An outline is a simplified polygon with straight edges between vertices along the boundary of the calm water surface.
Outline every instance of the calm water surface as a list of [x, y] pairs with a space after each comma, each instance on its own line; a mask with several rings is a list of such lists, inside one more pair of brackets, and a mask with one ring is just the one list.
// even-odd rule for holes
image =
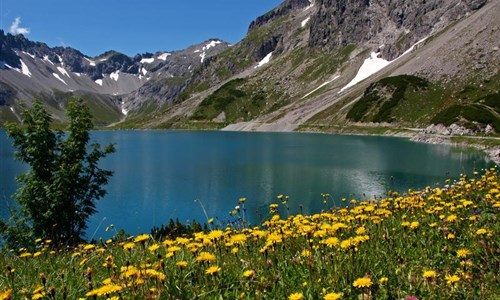
[[[87, 234], [88, 238], [109, 237], [114, 233], [104, 231], [109, 224], [133, 234], [148, 232], [154, 226], [168, 223], [170, 218], [177, 218], [184, 223], [194, 219], [205, 223], [204, 207], [209, 217], [216, 217], [219, 222], [229, 220], [229, 212], [237, 205], [239, 197], [246, 197], [247, 218], [256, 225], [267, 212], [269, 204], [276, 202], [276, 196], [282, 194], [290, 196], [290, 208], [292, 213], [307, 213], [315, 213], [324, 208], [320, 194], [329, 192], [338, 203], [341, 198], [355, 197], [359, 199], [381, 195], [389, 189], [403, 191], [409, 188], [420, 188], [443, 181], [446, 177], [457, 178], [461, 173], [492, 166], [491, 162], [481, 153], [443, 145], [431, 145], [415, 143], [399, 138], [360, 136], [342, 136], [294, 133], [194, 132], [165, 131], [102, 131], [93, 133], [93, 139], [102, 144], [115, 143], [117, 151], [101, 162], [102, 167], [116, 172], [107, 187], [108, 195], [97, 204], [98, 213], [91, 218]], [[0, 131], [0, 201], [1, 217], [7, 218], [7, 208], [13, 204], [9, 197], [16, 189], [15, 177], [27, 168], [13, 160], [13, 150], [4, 131]]]

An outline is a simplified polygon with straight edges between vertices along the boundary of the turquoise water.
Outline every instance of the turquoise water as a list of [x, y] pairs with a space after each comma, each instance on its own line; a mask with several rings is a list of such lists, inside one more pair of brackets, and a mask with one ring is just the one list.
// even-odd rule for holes
[[[320, 193], [330, 193], [339, 204], [342, 197], [360, 199], [382, 195], [388, 190], [404, 191], [410, 188], [420, 188], [440, 182], [449, 177], [456, 178], [461, 174], [494, 165], [481, 153], [443, 145], [431, 145], [415, 143], [399, 138], [363, 136], [346, 136], [294, 133], [193, 132], [175, 131], [100, 131], [93, 133], [93, 139], [102, 144], [115, 143], [117, 152], [102, 161], [102, 167], [116, 172], [107, 187], [108, 195], [97, 204], [98, 213], [91, 217], [87, 234], [88, 238], [108, 237], [113, 234], [104, 230], [110, 224], [131, 234], [149, 232], [152, 227], [167, 223], [171, 217], [185, 223], [194, 219], [205, 223], [204, 207], [209, 218], [214, 217], [219, 224], [230, 220], [229, 212], [237, 205], [239, 197], [247, 197], [246, 213], [252, 224], [257, 224], [266, 214], [270, 203], [277, 203], [276, 196], [280, 194], [288, 195], [291, 213], [315, 213], [325, 208]], [[13, 151], [4, 131], [0, 131], [0, 201], [1, 217], [8, 217], [7, 208], [13, 204], [9, 197], [16, 189], [15, 176], [25, 170], [24, 166], [13, 160]]]

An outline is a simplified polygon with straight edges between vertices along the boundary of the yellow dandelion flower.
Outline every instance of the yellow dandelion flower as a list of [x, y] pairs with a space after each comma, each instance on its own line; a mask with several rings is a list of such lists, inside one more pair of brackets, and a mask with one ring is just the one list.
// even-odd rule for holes
[[341, 299], [342, 295], [342, 293], [330, 293], [326, 294], [323, 298], [325, 300], [336, 300]]
[[182, 269], [186, 267], [188, 264], [188, 262], [186, 261], [178, 261], [176, 264], [176, 266]]
[[25, 253], [21, 253], [19, 257], [21, 258], [30, 257], [32, 256], [32, 254], [28, 252], [23, 252]]
[[148, 249], [149, 251], [154, 252], [159, 249], [160, 246], [158, 244], [154, 244], [148, 247]]
[[457, 220], [459, 218], [455, 215], [451, 215], [449, 216], [445, 219], [449, 222], [453, 222]]
[[304, 296], [303, 297], [303, 293], [293, 293], [287, 298], [290, 300], [302, 300]]
[[197, 262], [209, 262], [217, 260], [215, 255], [208, 252], [202, 252], [196, 257]]
[[85, 245], [84, 248], [85, 251], [89, 251], [95, 248], [95, 245], [91, 244], [87, 244], [89, 245]]
[[411, 222], [410, 227], [410, 228], [414, 230], [418, 229], [419, 226], [419, 222], [417, 221], [413, 221], [415, 222]]
[[33, 256], [33, 257], [37, 257], [41, 255], [43, 253], [40, 251], [38, 251], [34, 253]]
[[438, 275], [437, 274], [435, 271], [431, 270], [427, 270], [423, 272], [423, 276], [424, 278], [429, 280], [430, 279], [434, 278]]
[[370, 287], [373, 283], [371, 279], [372, 278], [366, 277], [361, 277], [363, 278], [359, 278], [354, 281], [353, 284], [354, 287], [361, 288]]
[[474, 233], [477, 235], [483, 235], [487, 233], [487, 230], [483, 228], [479, 229]]
[[363, 235], [366, 231], [365, 227], [358, 227], [360, 228], [356, 229], [356, 234], [359, 235]]
[[464, 248], [462, 249], [457, 250], [457, 257], [462, 258], [464, 258], [470, 255], [472, 253], [467, 249]]
[[2, 293], [0, 293], [0, 300], [9, 300], [11, 299], [11, 295], [13, 290], [11, 289], [8, 290]]
[[140, 235], [134, 238], [134, 242], [137, 243], [144, 242], [150, 238], [149, 234], [144, 234]]
[[243, 272], [243, 276], [247, 278], [254, 275], [256, 273], [252, 270], [247, 270]]
[[448, 285], [452, 285], [457, 282], [460, 281], [460, 277], [456, 275], [446, 275], [445, 278]]
[[126, 242], [123, 246], [123, 249], [128, 250], [130, 250], [134, 248], [135, 246], [135, 244], [131, 242], [127, 243]]
[[205, 274], [210, 275], [214, 275], [220, 271], [221, 269], [220, 267], [216, 266], [211, 266], [213, 267], [209, 267], [205, 272]]

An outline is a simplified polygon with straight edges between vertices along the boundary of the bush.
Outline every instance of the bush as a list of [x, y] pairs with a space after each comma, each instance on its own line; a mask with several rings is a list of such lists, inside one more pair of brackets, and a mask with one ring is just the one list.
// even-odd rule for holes
[[55, 244], [75, 244], [81, 241], [87, 227], [86, 222], [91, 215], [96, 212], [95, 201], [103, 197], [107, 192], [102, 188], [107, 183], [113, 172], [100, 169], [98, 165], [99, 160], [115, 150], [112, 144], [101, 150], [100, 144], [92, 144], [88, 153], [89, 132], [93, 127], [89, 109], [80, 102], [73, 100], [68, 102], [67, 113], [69, 121], [69, 126], [67, 134], [51, 131], [50, 126], [52, 119], [38, 99], [31, 109], [26, 109], [23, 113], [23, 127], [13, 123], [7, 126], [8, 134], [13, 140], [14, 147], [17, 148], [16, 159], [29, 165], [30, 169], [27, 173], [20, 175], [17, 179], [19, 187], [13, 198], [20, 204], [20, 214], [15, 223], [10, 225], [8, 241], [12, 244], [25, 243], [18, 236], [32, 236], [53, 240]]

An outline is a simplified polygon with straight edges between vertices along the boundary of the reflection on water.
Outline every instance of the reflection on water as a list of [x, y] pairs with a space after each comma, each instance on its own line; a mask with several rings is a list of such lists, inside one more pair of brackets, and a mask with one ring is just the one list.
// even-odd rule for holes
[[[491, 166], [482, 154], [444, 145], [429, 145], [410, 142], [404, 139], [394, 138], [288, 133], [193, 132], [159, 131], [117, 131], [113, 132], [96, 132], [92, 135], [100, 144], [115, 143], [118, 150], [103, 161], [102, 166], [115, 172], [107, 188], [108, 195], [98, 203], [98, 213], [90, 219], [88, 237], [107, 237], [113, 234], [104, 232], [104, 228], [111, 224], [132, 234], [149, 231], [151, 227], [166, 223], [172, 218], [185, 222], [195, 219], [202, 222], [206, 221], [202, 206], [206, 209], [208, 217], [216, 217], [218, 221], [229, 220], [228, 212], [233, 209], [240, 197], [246, 197], [247, 214], [251, 222], [257, 224], [267, 213], [269, 203], [275, 202], [278, 194], [289, 195], [291, 213], [299, 213], [301, 205], [303, 213], [315, 213], [325, 208], [320, 193], [329, 193], [338, 204], [340, 199], [353, 197], [360, 199], [382, 195], [389, 190], [404, 191], [411, 187], [415, 188], [424, 187], [444, 180], [446, 176], [458, 177], [460, 173]], [[0, 132], [1, 192], [0, 197], [3, 219], [8, 215], [4, 208], [10, 203], [9, 197], [15, 189], [14, 175], [23, 171], [24, 167], [12, 160], [12, 150], [4, 132]]]

